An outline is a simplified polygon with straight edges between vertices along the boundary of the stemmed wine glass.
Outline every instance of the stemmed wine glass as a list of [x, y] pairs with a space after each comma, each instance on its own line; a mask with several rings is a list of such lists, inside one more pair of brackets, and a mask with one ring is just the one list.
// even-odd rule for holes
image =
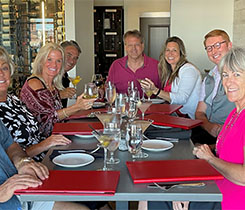
[[97, 87], [100, 100], [102, 98], [104, 98], [104, 92], [103, 87], [104, 81], [102, 75], [103, 74], [93, 74], [91, 82], [95, 84]]
[[95, 130], [97, 131], [92, 131], [92, 133], [100, 143], [99, 146], [103, 148], [104, 148], [104, 161], [103, 168], [98, 170], [106, 171], [111, 170], [113, 169], [107, 167], [107, 149], [110, 145], [111, 144], [114, 142], [115, 142], [115, 136], [116, 134], [112, 132], [106, 132], [99, 130]]
[[116, 89], [114, 85], [109, 81], [107, 85], [106, 84], [105, 93], [105, 97], [107, 100], [109, 104], [108, 113], [111, 113], [112, 111], [112, 105], [116, 98]]
[[[76, 88], [76, 85], [81, 81], [81, 77], [79, 76], [75, 76], [77, 77], [69, 77], [69, 79], [71, 82], [74, 88]], [[74, 99], [77, 97], [75, 95], [72, 97], [70, 98]]]

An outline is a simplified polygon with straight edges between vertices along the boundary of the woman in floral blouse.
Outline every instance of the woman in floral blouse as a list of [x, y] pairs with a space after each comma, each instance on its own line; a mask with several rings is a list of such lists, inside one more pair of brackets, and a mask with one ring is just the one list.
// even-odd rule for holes
[[35, 158], [36, 160], [41, 161], [44, 155], [44, 151], [47, 151], [50, 147], [58, 145], [66, 145], [72, 142], [70, 140], [61, 135], [53, 135], [47, 138], [41, 134], [39, 127], [39, 124], [31, 112], [29, 112], [25, 105], [15, 96], [7, 93], [10, 84], [11, 76], [14, 71], [14, 65], [5, 49], [0, 46], [0, 118], [5, 125], [9, 130], [15, 142], [19, 143], [26, 151], [28, 155]]

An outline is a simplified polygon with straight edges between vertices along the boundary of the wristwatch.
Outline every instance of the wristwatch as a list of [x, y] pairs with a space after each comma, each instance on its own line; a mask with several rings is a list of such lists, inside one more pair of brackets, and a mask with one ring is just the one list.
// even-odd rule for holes
[[19, 162], [17, 164], [17, 169], [22, 163], [27, 162], [31, 162], [34, 160], [30, 157], [25, 157], [21, 158]]

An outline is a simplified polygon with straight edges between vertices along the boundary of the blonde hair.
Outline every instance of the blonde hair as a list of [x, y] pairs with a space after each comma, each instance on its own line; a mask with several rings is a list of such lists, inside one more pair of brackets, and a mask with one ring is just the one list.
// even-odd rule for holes
[[[183, 42], [179, 37], [173, 36], [174, 37], [170, 37], [166, 40], [159, 57], [159, 62], [158, 67], [159, 75], [161, 82], [162, 87], [164, 86], [168, 79], [169, 79], [169, 84], [171, 84], [178, 75], [180, 67], [184, 65], [184, 64], [188, 62], [186, 58], [186, 52], [185, 47]], [[178, 44], [180, 52], [180, 58], [176, 65], [175, 69], [171, 69], [171, 65], [166, 61], [165, 57], [165, 53], [167, 46], [167, 44], [170, 42], [174, 42]]]
[[60, 71], [54, 78], [53, 83], [56, 88], [60, 90], [64, 89], [63, 85], [62, 84], [62, 78], [64, 74], [64, 53], [63, 48], [59, 45], [55, 43], [49, 43], [45, 45], [39, 50], [39, 51], [34, 61], [33, 66], [33, 75], [31, 76], [38, 76], [43, 82], [43, 78], [41, 76], [43, 70], [43, 66], [46, 61], [48, 56], [51, 51], [56, 50], [60, 51], [62, 55], [62, 66]]
[[10, 71], [11, 76], [12, 76], [15, 70], [15, 66], [7, 51], [2, 47], [0, 45], [0, 60], [4, 61], [9, 65]]

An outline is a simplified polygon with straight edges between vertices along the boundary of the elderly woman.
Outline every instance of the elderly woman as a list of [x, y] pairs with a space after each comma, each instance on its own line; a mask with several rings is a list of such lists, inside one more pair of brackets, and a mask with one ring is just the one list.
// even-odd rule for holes
[[187, 115], [194, 120], [196, 109], [198, 102], [201, 85], [201, 76], [199, 70], [186, 59], [186, 52], [185, 47], [183, 41], [179, 38], [174, 36], [167, 39], [163, 47], [163, 49], [160, 55], [159, 60], [158, 68], [159, 72], [159, 76], [161, 79], [162, 88], [158, 89], [155, 85], [150, 79], [146, 78], [141, 83], [142, 88], [146, 90], [151, 89], [155, 95], [159, 97], [172, 104], [180, 104], [184, 106], [180, 110], [179, 115]]
[[71, 143], [70, 140], [61, 135], [53, 135], [47, 138], [45, 138], [39, 130], [39, 125], [35, 118], [32, 114], [20, 100], [15, 96], [7, 93], [10, 84], [11, 76], [14, 71], [14, 65], [5, 49], [0, 46], [0, 118], [4, 124], [9, 130], [15, 142], [17, 142], [23, 148], [29, 156], [34, 157], [36, 161], [41, 161], [45, 154], [44, 151], [47, 151], [50, 147], [58, 145], [65, 145]]
[[225, 178], [216, 182], [223, 195], [222, 205], [222, 209], [245, 209], [244, 194], [245, 196], [245, 167], [244, 163], [245, 151], [245, 99], [245, 49], [239, 48], [233, 48], [224, 56], [219, 65], [222, 76], [222, 81], [228, 100], [235, 103], [236, 107], [229, 115], [217, 139], [216, 150], [216, 157], [211, 151], [208, 145], [205, 144], [194, 148], [193, 152], [198, 158], [207, 160], [210, 164], [220, 172]]
[[78, 111], [82, 110], [91, 109], [94, 99], [84, 99], [82, 94], [78, 97], [75, 104], [65, 108], [62, 107], [61, 99], [58, 91], [63, 89], [62, 82], [62, 77], [64, 73], [64, 53], [62, 47], [54, 43], [48, 43], [40, 49], [34, 61], [33, 66], [33, 73], [27, 80], [21, 90], [20, 96], [21, 100], [25, 103], [27, 107], [37, 119], [41, 125], [40, 130], [47, 138], [51, 133], [53, 128], [53, 124], [67, 118]]

